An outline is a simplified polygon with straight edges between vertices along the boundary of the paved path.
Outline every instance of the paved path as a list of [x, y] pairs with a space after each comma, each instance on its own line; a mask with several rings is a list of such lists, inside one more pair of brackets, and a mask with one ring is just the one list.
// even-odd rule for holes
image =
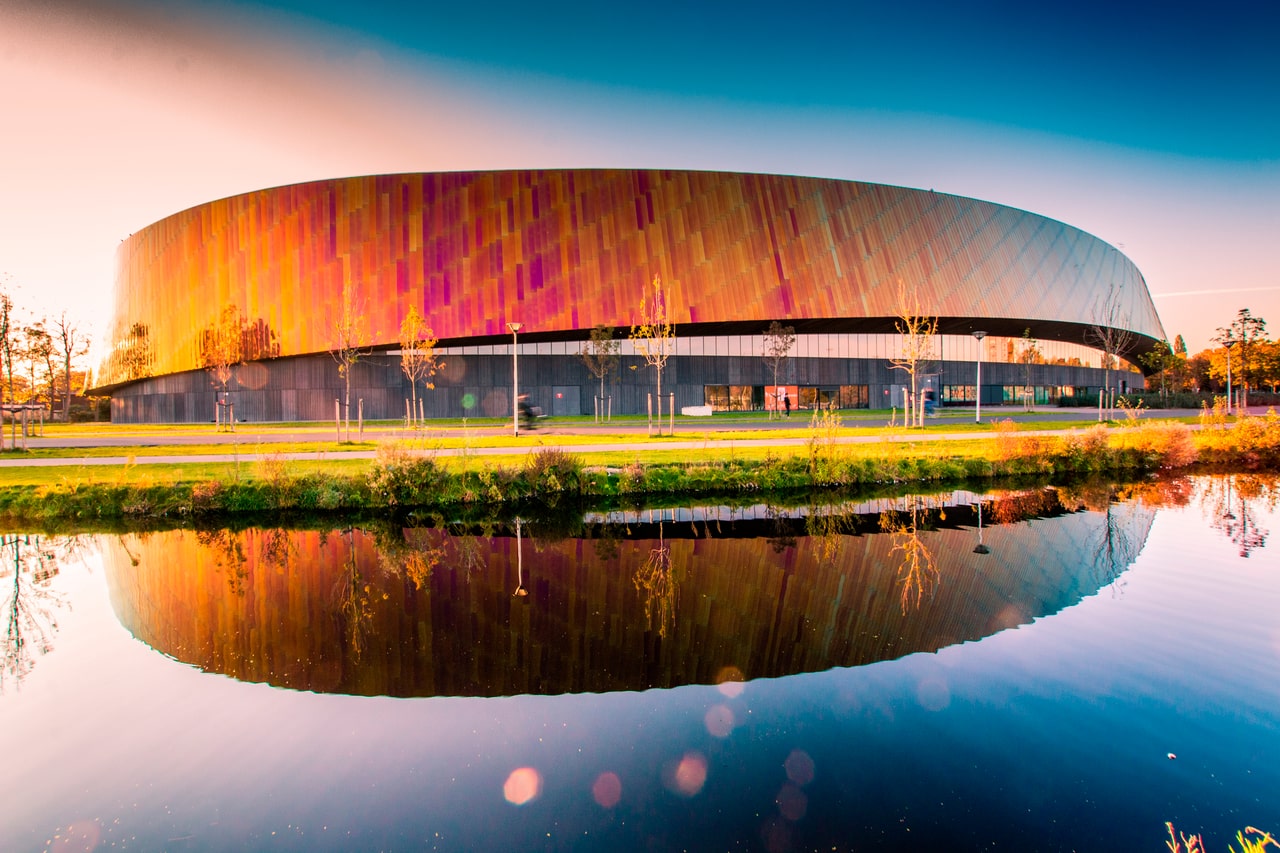
[[[140, 432], [86, 437], [29, 437], [28, 448], [129, 447], [168, 445], [226, 445], [229, 452], [194, 455], [135, 455], [0, 459], [0, 467], [62, 467], [253, 462], [270, 456], [286, 460], [322, 461], [371, 459], [376, 451], [335, 449], [316, 451], [273, 453], [261, 447], [273, 443], [324, 442], [335, 437], [332, 428], [318, 426], [276, 430], [257, 426], [255, 431], [169, 434]], [[715, 447], [803, 446], [808, 439], [767, 435], [773, 430], [803, 428], [808, 422], [803, 415], [774, 421], [717, 416], [713, 419], [681, 419], [676, 428], [704, 433], [752, 431], [761, 433], [761, 438], [648, 439], [644, 422], [625, 422], [599, 426], [589, 422], [567, 422], [532, 431], [523, 430], [517, 445], [479, 448], [441, 448], [430, 451], [437, 456], [481, 455], [486, 456], [522, 456], [542, 446], [557, 446], [571, 453], [614, 452], [644, 450], [679, 450], [702, 451]], [[993, 431], [982, 431], [879, 434], [841, 437], [838, 444], [974, 440], [992, 437]], [[1008, 419], [1016, 421], [1078, 421], [1089, 418], [1086, 409], [1032, 412], [983, 410], [987, 423]], [[425, 435], [398, 428], [377, 427], [364, 430], [363, 441], [386, 441], [409, 438], [460, 437], [461, 427], [431, 430]], [[473, 437], [507, 436], [510, 426], [490, 424], [469, 429]], [[883, 427], [887, 420], [882, 416], [854, 416], [844, 417], [848, 426]], [[618, 441], [605, 443], [576, 443], [575, 437], [604, 433], [623, 435]], [[1199, 414], [1194, 410], [1168, 410], [1147, 413], [1147, 420]], [[938, 423], [969, 424], [971, 416], [944, 416]], [[1066, 429], [1047, 429], [1019, 433], [1028, 436], [1058, 435]]]

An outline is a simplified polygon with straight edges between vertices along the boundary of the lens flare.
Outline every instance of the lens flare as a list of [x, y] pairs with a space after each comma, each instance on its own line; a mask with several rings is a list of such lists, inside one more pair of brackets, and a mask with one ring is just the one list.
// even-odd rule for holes
[[592, 794], [596, 803], [605, 808], [612, 808], [620, 802], [622, 789], [620, 778], [614, 772], [603, 772], [594, 780], [592, 787]]
[[513, 805], [522, 806], [537, 798], [541, 792], [542, 780], [540, 773], [536, 769], [529, 767], [521, 767], [511, 772], [503, 786], [504, 798]]
[[721, 694], [729, 698], [735, 698], [743, 693], [745, 677], [741, 670], [734, 666], [725, 666], [719, 670], [716, 676], [717, 688]]
[[784, 767], [787, 776], [790, 781], [801, 787], [808, 785], [813, 780], [815, 769], [813, 759], [805, 752], [801, 750], [793, 750], [788, 756], [784, 763]]
[[708, 709], [704, 717], [704, 723], [709, 734], [718, 738], [726, 738], [731, 734], [736, 722], [733, 712], [729, 707], [723, 704], [717, 704]]
[[707, 759], [698, 752], [688, 752], [680, 760], [669, 765], [664, 773], [664, 782], [667, 788], [678, 795], [690, 798], [700, 793], [707, 779]]
[[793, 784], [787, 783], [782, 787], [775, 800], [781, 814], [786, 819], [793, 822], [801, 820], [807, 812], [807, 796], [800, 788]]

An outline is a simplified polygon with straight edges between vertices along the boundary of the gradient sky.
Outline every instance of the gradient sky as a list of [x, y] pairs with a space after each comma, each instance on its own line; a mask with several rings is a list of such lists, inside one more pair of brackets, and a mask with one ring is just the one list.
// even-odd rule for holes
[[1143, 271], [1170, 338], [1182, 333], [1194, 353], [1243, 306], [1280, 325], [1280, 3], [1182, 4], [956, 2], [732, 3], [416, 3], [279, 0], [248, 2], [0, 0], [0, 277], [23, 309], [99, 323], [109, 315], [116, 246], [131, 233], [186, 207], [251, 190], [312, 179], [400, 171], [557, 167], [658, 167], [754, 171], [866, 180], [961, 194], [1030, 210], [1086, 230], [1122, 249]]

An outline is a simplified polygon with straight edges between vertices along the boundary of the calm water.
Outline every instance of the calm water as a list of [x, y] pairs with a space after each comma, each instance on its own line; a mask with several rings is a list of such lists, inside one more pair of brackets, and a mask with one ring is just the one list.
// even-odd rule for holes
[[177, 531], [73, 538], [6, 537], [0, 554], [7, 641], [0, 715], [0, 750], [11, 781], [0, 803], [0, 849], [531, 850], [1162, 849], [1165, 820], [1222, 850], [1246, 824], [1280, 830], [1280, 561], [1268, 537], [1277, 524], [1275, 481], [1235, 476], [1121, 489], [1115, 502], [1100, 488], [941, 495], [797, 510], [702, 508], [588, 518], [580, 528], [523, 522], [480, 529], [373, 527], [326, 530]]

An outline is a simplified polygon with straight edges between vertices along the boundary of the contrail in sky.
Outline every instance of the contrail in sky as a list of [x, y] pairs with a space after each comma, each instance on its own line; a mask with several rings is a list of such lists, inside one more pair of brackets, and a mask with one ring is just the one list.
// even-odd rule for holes
[[1218, 289], [1210, 289], [1174, 292], [1170, 293], [1151, 293], [1153, 299], [1176, 297], [1255, 292], [1268, 292], [1280, 290], [1280, 286], [1271, 286], [1267, 287], [1240, 288]]

